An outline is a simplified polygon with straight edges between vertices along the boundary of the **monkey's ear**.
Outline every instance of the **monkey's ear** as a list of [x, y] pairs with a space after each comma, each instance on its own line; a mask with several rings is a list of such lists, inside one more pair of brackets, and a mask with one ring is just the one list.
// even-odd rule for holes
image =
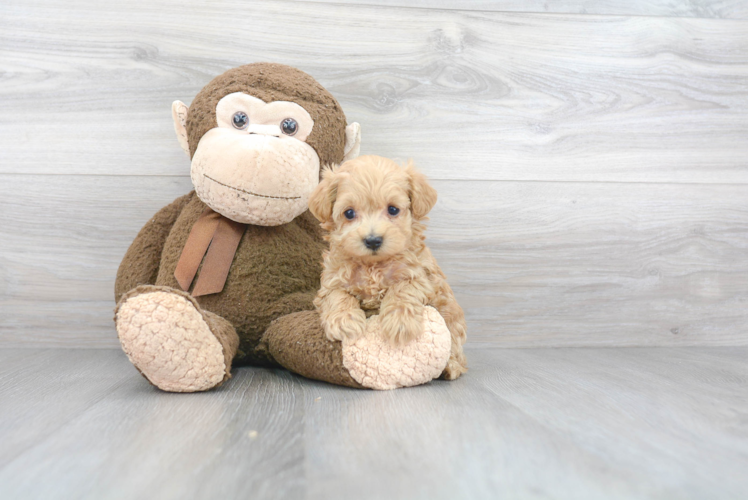
[[428, 214], [435, 204], [437, 200], [437, 192], [428, 182], [426, 176], [416, 169], [410, 159], [405, 169], [410, 181], [410, 192], [411, 210], [413, 217], [417, 220], [423, 219]]
[[336, 166], [327, 166], [323, 169], [322, 180], [317, 186], [311, 195], [309, 201], [309, 208], [311, 212], [322, 224], [323, 228], [327, 229], [331, 229], [332, 218], [332, 211], [336, 198], [340, 175], [336, 170]]
[[172, 115], [174, 123], [174, 128], [180, 145], [187, 155], [189, 156], [190, 152], [186, 127], [186, 123], [188, 111], [188, 106], [178, 100], [173, 102], [172, 107]]
[[346, 137], [344, 149], [344, 155], [343, 162], [353, 159], [359, 156], [360, 151], [361, 133], [361, 127], [357, 122], [353, 122], [346, 127]]

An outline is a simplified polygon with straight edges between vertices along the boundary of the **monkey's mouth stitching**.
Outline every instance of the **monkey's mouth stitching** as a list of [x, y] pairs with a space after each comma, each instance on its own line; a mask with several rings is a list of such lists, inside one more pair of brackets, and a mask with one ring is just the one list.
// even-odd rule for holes
[[291, 200], [300, 199], [300, 196], [294, 197], [285, 197], [264, 195], [255, 193], [238, 188], [228, 185], [222, 182], [216, 180], [206, 174], [203, 174], [205, 178], [206, 178], [216, 183], [225, 187], [257, 197], [275, 199]]

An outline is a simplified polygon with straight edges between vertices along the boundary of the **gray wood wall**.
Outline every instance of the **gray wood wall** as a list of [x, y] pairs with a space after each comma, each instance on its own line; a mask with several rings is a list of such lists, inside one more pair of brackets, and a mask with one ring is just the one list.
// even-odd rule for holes
[[368, 0], [335, 2], [143, 0], [101, 1], [5, 0], [0, 5], [0, 342], [5, 346], [117, 347], [112, 321], [114, 271], [133, 237], [156, 210], [190, 189], [188, 160], [175, 141], [169, 109], [174, 98], [188, 102], [207, 81], [228, 68], [257, 60], [292, 64], [312, 74], [338, 98], [350, 119], [363, 125], [363, 152], [403, 159], [412, 157], [430, 177], [441, 195], [430, 224], [429, 241], [468, 315], [470, 342], [510, 346], [748, 345], [748, 1], [525, 1]]

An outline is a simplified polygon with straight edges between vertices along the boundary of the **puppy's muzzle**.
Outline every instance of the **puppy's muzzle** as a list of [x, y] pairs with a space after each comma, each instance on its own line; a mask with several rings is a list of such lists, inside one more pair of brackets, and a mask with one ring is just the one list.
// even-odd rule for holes
[[383, 240], [383, 238], [379, 236], [376, 237], [372, 236], [368, 236], [363, 240], [365, 246], [369, 249], [373, 251], [377, 251], [381, 247]]

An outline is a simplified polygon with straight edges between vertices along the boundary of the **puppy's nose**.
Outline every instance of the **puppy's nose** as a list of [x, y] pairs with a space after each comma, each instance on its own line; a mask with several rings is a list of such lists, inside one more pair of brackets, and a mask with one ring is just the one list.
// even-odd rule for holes
[[374, 251], [378, 250], [381, 246], [383, 241], [382, 237], [369, 236], [364, 239], [364, 243], [367, 248]]

